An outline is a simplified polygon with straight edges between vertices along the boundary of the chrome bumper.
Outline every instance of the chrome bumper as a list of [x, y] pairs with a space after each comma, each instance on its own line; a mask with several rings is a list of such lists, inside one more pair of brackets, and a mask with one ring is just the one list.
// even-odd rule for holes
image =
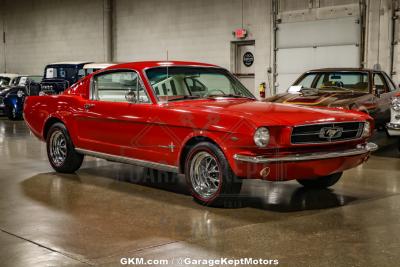
[[390, 130], [399, 130], [400, 132], [400, 124], [398, 123], [387, 123], [386, 126], [387, 129]]
[[358, 145], [357, 148], [342, 151], [334, 152], [323, 152], [303, 154], [298, 154], [277, 158], [269, 158], [262, 156], [250, 156], [235, 154], [234, 159], [238, 161], [254, 163], [269, 163], [290, 162], [294, 162], [305, 161], [326, 159], [342, 157], [361, 155], [375, 151], [379, 148], [375, 143], [368, 143], [364, 145]]
[[386, 125], [387, 131], [390, 136], [400, 136], [400, 124], [396, 123], [397, 124], [393, 123], [387, 123]]

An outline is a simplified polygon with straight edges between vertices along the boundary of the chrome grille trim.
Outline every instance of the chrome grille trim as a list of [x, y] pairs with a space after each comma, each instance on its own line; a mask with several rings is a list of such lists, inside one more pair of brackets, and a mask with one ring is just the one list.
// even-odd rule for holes
[[[291, 144], [322, 144], [337, 143], [341, 142], [346, 141], [356, 140], [361, 138], [365, 122], [334, 122], [330, 123], [326, 123], [310, 124], [295, 126], [292, 128], [291, 139]], [[339, 137], [335, 138], [321, 137], [321, 132], [327, 128], [333, 128], [340, 129], [341, 133]]]

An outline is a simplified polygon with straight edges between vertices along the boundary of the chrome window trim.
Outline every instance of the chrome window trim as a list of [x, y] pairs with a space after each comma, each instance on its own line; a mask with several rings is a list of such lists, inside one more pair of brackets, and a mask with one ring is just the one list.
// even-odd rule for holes
[[117, 68], [119, 69], [115, 69], [105, 70], [95, 74], [90, 77], [89, 90], [89, 100], [94, 101], [98, 101], [107, 102], [109, 101], [99, 100], [94, 98], [95, 95], [94, 78], [101, 75], [104, 75], [112, 73], [121, 72], [133, 72], [137, 73], [138, 81], [143, 88], [149, 101], [147, 102], [138, 102], [134, 103], [126, 102], [110, 102], [113, 103], [119, 103], [140, 104], [153, 104], [153, 102], [150, 97], [147, 89], [143, 82], [143, 81], [140, 75], [140, 72], [136, 70], [127, 68]]
[[104, 159], [110, 161], [116, 162], [133, 165], [138, 165], [138, 166], [150, 168], [159, 170], [169, 172], [179, 173], [179, 168], [176, 166], [165, 164], [149, 161], [143, 160], [127, 157], [122, 156], [118, 156], [110, 154], [88, 150], [80, 148], [75, 148], [75, 150], [79, 153], [86, 155]]

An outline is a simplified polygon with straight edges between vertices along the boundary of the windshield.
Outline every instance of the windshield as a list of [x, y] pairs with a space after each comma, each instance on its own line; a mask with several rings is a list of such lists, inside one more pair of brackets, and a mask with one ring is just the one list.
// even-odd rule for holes
[[368, 74], [364, 72], [327, 72], [323, 73], [309, 73], [303, 76], [303, 78], [294, 85], [305, 87], [303, 88], [315, 88], [320, 90], [339, 91], [349, 91], [347, 90], [362, 92], [369, 92], [369, 87]]
[[47, 79], [60, 79], [67, 80], [72, 83], [76, 82], [78, 78], [78, 72], [77, 68], [73, 67], [60, 67], [50, 66], [45, 69], [45, 74], [44, 78]]
[[10, 81], [10, 78], [4, 77], [0, 77], [0, 87], [3, 86], [8, 86]]
[[184, 99], [194, 99], [211, 97], [216, 96], [220, 96], [255, 98], [242, 84], [227, 71], [223, 69], [202, 67], [158, 67], [147, 70], [146, 73], [148, 79], [153, 89], [159, 100], [168, 100], [170, 101]]
[[28, 79], [33, 82], [39, 83], [41, 82], [43, 77], [41, 76], [29, 76]]

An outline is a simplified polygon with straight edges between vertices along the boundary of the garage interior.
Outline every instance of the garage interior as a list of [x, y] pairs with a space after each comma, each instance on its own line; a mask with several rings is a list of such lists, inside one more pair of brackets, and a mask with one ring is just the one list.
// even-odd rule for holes
[[[367, 163], [345, 172], [340, 182], [330, 189], [308, 190], [294, 182], [274, 183], [258, 180], [244, 180], [239, 207], [224, 209], [200, 206], [193, 201], [182, 176], [87, 157], [81, 170], [74, 174], [55, 173], [47, 161], [46, 148], [29, 130], [24, 121], [12, 121], [0, 116], [0, 261], [2, 266], [121, 266], [121, 258], [169, 259], [186, 258], [263, 258], [278, 259], [281, 266], [398, 266], [400, 259], [400, 222], [400, 156], [396, 138], [390, 138], [381, 130], [371, 140], [380, 146]], [[259, 97], [259, 85], [265, 83], [267, 96], [284, 92], [299, 75], [310, 69], [332, 67], [381, 68], [399, 85], [400, 81], [399, 24], [400, 1], [396, 0], [176, 0], [52, 0], [0, 0], [0, 29], [3, 33], [0, 45], [0, 73], [42, 74], [45, 64], [59, 61], [122, 62], [153, 60], [177, 60], [203, 62], [219, 65], [231, 71], [255, 96]], [[244, 68], [240, 59], [249, 50], [254, 56], [254, 66]], [[243, 39], [236, 39], [235, 29], [246, 29], [248, 35]]]

